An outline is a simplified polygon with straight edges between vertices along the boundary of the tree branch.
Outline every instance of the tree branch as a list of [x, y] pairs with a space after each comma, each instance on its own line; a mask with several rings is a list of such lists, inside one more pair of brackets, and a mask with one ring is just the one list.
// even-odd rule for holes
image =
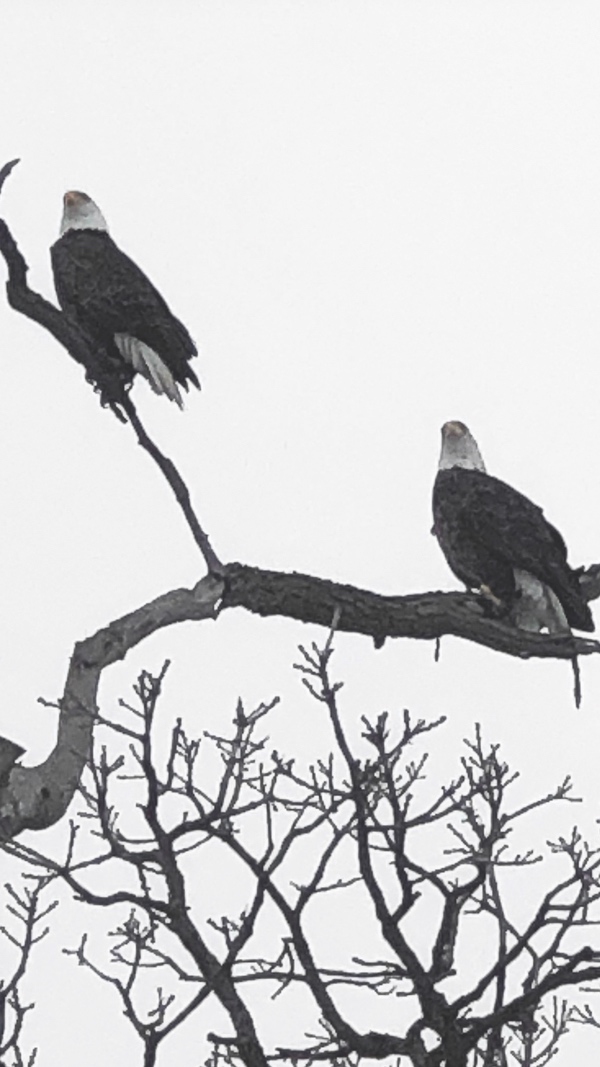
[[148, 453], [157, 465], [170, 485], [179, 504], [182, 509], [195, 541], [201, 551], [210, 573], [217, 576], [223, 575], [224, 567], [212, 547], [208, 536], [202, 528], [192, 507], [189, 491], [173, 462], [160, 451], [146, 432], [129, 395], [124, 395], [121, 404], [137, 436], [138, 442], [143, 449]]
[[14, 766], [7, 783], [0, 782], [0, 830], [10, 838], [27, 829], [41, 829], [53, 824], [64, 814], [89, 756], [99, 680], [104, 668], [121, 659], [141, 641], [158, 630], [178, 622], [214, 619], [225, 608], [241, 607], [260, 616], [278, 615], [329, 628], [333, 616], [338, 610], [337, 630], [362, 633], [381, 645], [387, 636], [431, 640], [444, 634], [455, 635], [496, 650], [522, 658], [533, 657], [571, 659], [573, 655], [585, 655], [600, 652], [599, 642], [573, 636], [528, 634], [496, 619], [488, 618], [479, 597], [464, 593], [429, 593], [389, 597], [307, 575], [267, 571], [237, 563], [225, 566], [223, 580], [211, 573], [191, 589], [174, 590], [122, 617], [75, 646], [60, 707], [57, 745], [46, 761], [37, 768]]
[[181, 589], [172, 591], [101, 629], [94, 635], [76, 644], [68, 671], [60, 709], [57, 744], [47, 759], [37, 767], [14, 766], [4, 787], [0, 789], [0, 833], [11, 839], [25, 829], [43, 829], [53, 824], [65, 813], [90, 755], [93, 729], [97, 714], [97, 693], [102, 671], [108, 666], [119, 661], [144, 638], [162, 628], [183, 621], [215, 618], [217, 603], [222, 591], [222, 583], [209, 574], [191, 590]]
[[[519, 658], [548, 658], [571, 659], [576, 655], [587, 655], [600, 652], [600, 642], [573, 635], [531, 633], [489, 616], [487, 603], [475, 594], [434, 592], [396, 596], [387, 596], [303, 574], [270, 571], [234, 562], [226, 567], [226, 585], [221, 608], [240, 607], [264, 617], [281, 616], [329, 628], [335, 611], [339, 608], [339, 620], [336, 627], [339, 631], [360, 633], [373, 638], [379, 648], [386, 638], [407, 637], [422, 640], [433, 640], [445, 635], [457, 636]], [[581, 582], [589, 600], [600, 594], [594, 574], [594, 583]]]

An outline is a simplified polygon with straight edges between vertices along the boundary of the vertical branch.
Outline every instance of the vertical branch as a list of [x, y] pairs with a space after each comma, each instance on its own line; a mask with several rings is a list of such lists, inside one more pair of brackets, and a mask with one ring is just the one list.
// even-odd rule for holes
[[[53, 900], [46, 908], [41, 907], [41, 896], [54, 876], [33, 877], [33, 888], [25, 885], [22, 892], [17, 892], [9, 883], [5, 886], [9, 899], [6, 909], [17, 922], [17, 934], [0, 925], [0, 934], [18, 950], [19, 958], [11, 977], [0, 982], [0, 1056], [4, 1057], [10, 1053], [14, 1058], [14, 1063], [23, 1067], [25, 1062], [21, 1050], [21, 1038], [25, 1016], [32, 1006], [21, 1003], [20, 992], [21, 983], [30, 964], [34, 947], [45, 938], [48, 932], [48, 927], [40, 928], [41, 924], [56, 907], [58, 902]], [[30, 1057], [28, 1063], [30, 1067], [35, 1057], [35, 1051]]]
[[208, 536], [202, 528], [196, 516], [192, 506], [189, 491], [172, 461], [161, 452], [151, 439], [145, 430], [130, 396], [126, 393], [121, 403], [137, 436], [138, 443], [151, 457], [160, 469], [170, 486], [182, 510], [194, 538], [204, 558], [210, 573], [216, 576], [222, 576], [225, 568], [212, 548]]

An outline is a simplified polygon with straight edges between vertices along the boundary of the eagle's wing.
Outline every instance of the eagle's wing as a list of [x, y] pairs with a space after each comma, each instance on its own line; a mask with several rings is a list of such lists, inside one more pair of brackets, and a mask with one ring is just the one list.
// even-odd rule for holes
[[482, 543], [491, 553], [518, 568], [526, 570], [543, 580], [548, 580], [547, 567], [567, 563], [567, 551], [565, 543], [559, 531], [545, 518], [542, 509], [518, 491], [503, 481], [480, 471], [461, 470], [461, 492], [460, 515], [465, 531]]
[[490, 587], [493, 591], [496, 578], [504, 588], [500, 595], [505, 597], [514, 579], [515, 568], [527, 572], [552, 589], [560, 601], [570, 624], [582, 630], [593, 631], [594, 625], [589, 607], [582, 592], [577, 573], [572, 570], [567, 561], [567, 550], [562, 536], [544, 516], [542, 509], [516, 490], [500, 480], [479, 471], [461, 470], [460, 516], [457, 523], [466, 542], [479, 562], [483, 559], [485, 568], [491, 576]]
[[176, 380], [187, 387], [187, 379], [198, 385], [196, 376], [187, 363], [197, 352], [196, 346], [185, 327], [172, 313], [162, 296], [135, 262], [122, 252], [107, 233], [93, 230], [67, 232], [53, 247], [51, 251], [57, 297], [64, 309], [74, 309], [87, 327], [100, 336], [124, 334], [137, 338], [156, 352], [172, 371]]

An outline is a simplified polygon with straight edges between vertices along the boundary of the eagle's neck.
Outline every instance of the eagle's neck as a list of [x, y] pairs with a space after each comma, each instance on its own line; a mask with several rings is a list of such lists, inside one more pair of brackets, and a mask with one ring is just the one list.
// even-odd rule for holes
[[66, 207], [61, 221], [60, 232], [60, 237], [71, 230], [85, 230], [89, 229], [104, 232], [108, 232], [108, 227], [105, 219], [101, 211], [93, 202], [92, 202], [78, 208], [77, 212], [69, 211]]
[[438, 470], [446, 470], [457, 467], [469, 470], [477, 470], [486, 473], [486, 467], [476, 442], [469, 432], [460, 436], [448, 435], [443, 438]]

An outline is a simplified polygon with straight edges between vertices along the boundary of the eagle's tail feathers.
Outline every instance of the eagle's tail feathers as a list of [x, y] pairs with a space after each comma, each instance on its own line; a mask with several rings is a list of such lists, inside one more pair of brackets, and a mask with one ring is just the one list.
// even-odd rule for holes
[[512, 607], [512, 620], [517, 627], [534, 632], [540, 632], [545, 629], [550, 633], [570, 633], [570, 628], [565, 611], [557, 595], [551, 588], [529, 572], [515, 567], [514, 574], [517, 594]]
[[165, 395], [183, 409], [183, 401], [177, 384], [168, 368], [155, 351], [143, 342], [136, 338], [126, 334], [115, 334], [114, 341], [123, 358], [133, 366], [135, 370], [144, 376], [155, 393]]

